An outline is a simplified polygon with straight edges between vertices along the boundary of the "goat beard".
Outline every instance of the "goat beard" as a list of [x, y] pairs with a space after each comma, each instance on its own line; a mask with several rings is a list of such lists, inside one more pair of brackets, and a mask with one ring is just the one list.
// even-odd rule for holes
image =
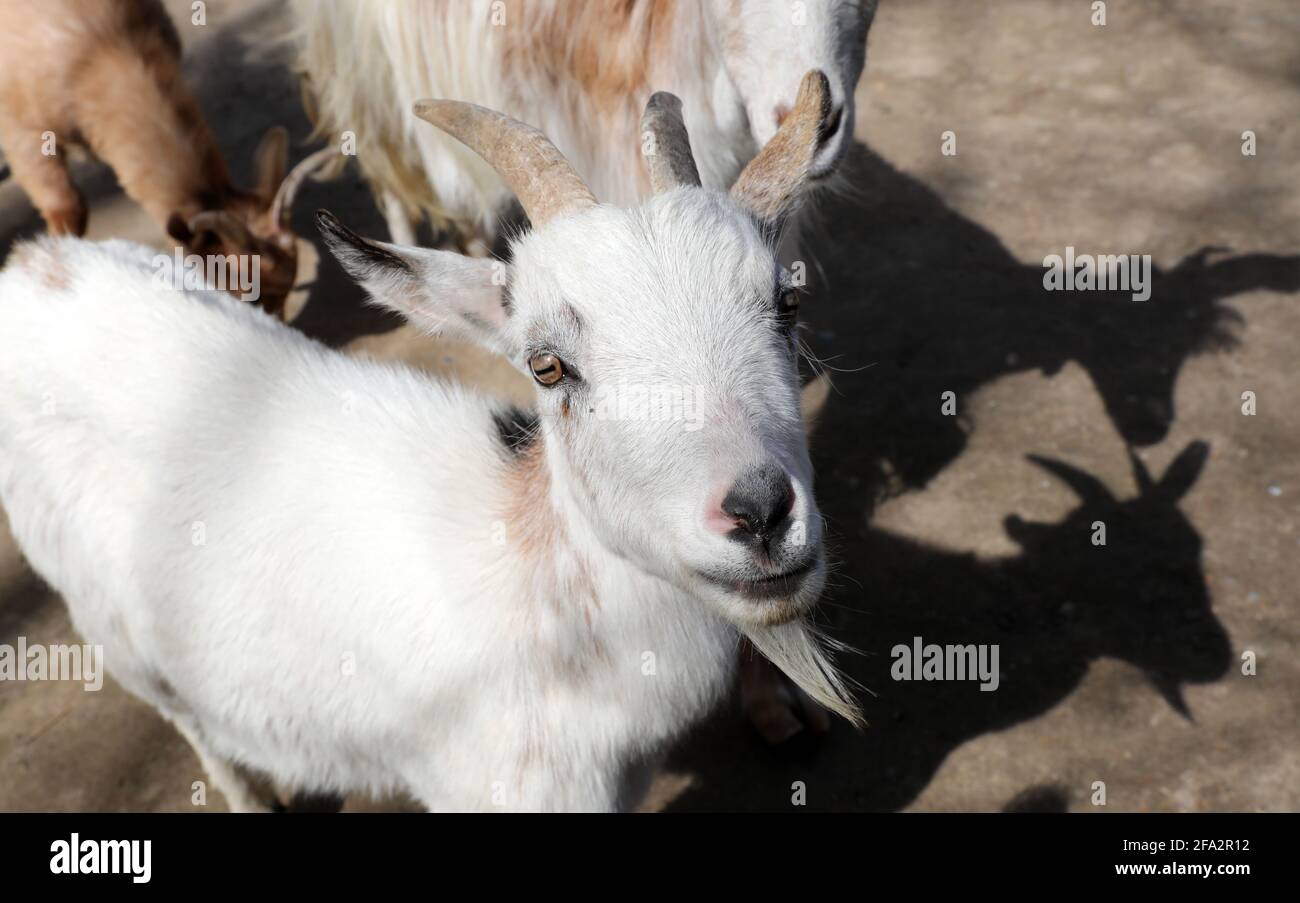
[[846, 651], [848, 647], [823, 635], [801, 618], [777, 625], [747, 626], [740, 628], [753, 645], [815, 702], [860, 728], [865, 726], [865, 720], [850, 688], [851, 680], [838, 670], [833, 661], [833, 653]]

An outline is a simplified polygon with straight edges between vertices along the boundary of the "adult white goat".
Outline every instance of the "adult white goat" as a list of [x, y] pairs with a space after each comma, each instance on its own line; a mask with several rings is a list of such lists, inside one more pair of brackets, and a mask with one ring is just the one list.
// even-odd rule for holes
[[[413, 371], [336, 354], [223, 293], [166, 291], [151, 273], [152, 251], [127, 243], [48, 239], [20, 247], [0, 279], [0, 496], [28, 561], [65, 597], [79, 632], [104, 648], [109, 673], [177, 724], [235, 809], [260, 805], [236, 763], [304, 792], [407, 792], [432, 809], [609, 809], [635, 804], [657, 752], [727, 692], [742, 633], [820, 702], [854, 721], [859, 714], [806, 620], [825, 582], [822, 530], [800, 418], [792, 328], [796, 298], [766, 239], [808, 177], [832, 106], [825, 76], [811, 72], [782, 128], [727, 194], [700, 188], [676, 98], [655, 94], [645, 112], [655, 154], [646, 158], [656, 196], [632, 210], [602, 205], [542, 133], [500, 114], [456, 101], [423, 101], [416, 112], [484, 156], [518, 195], [535, 228], [515, 241], [511, 264], [364, 240], [322, 212], [319, 222], [332, 251], [378, 302], [427, 327], [455, 329], [504, 353], [536, 381], [536, 427], [515, 411]], [[665, 419], [619, 406], [640, 388], [693, 398], [692, 416]]]
[[853, 134], [855, 89], [863, 68], [866, 36], [877, 0], [457, 0], [453, 2], [390, 3], [373, 0], [296, 0], [300, 68], [310, 89], [312, 111], [321, 131], [338, 141], [351, 134], [361, 169], [382, 204], [394, 242], [414, 243], [411, 217], [428, 215], [438, 229], [480, 253], [493, 245], [499, 215], [511, 201], [511, 190], [482, 160], [440, 132], [415, 128], [406, 112], [418, 97], [452, 97], [496, 109], [537, 126], [552, 139], [596, 193], [608, 202], [629, 205], [647, 196], [650, 186], [637, 159], [639, 114], [654, 88], [681, 97], [703, 186], [725, 190], [774, 134], [793, 104], [803, 73], [818, 68], [829, 77], [832, 111], [809, 174], [811, 183], [828, 177]]

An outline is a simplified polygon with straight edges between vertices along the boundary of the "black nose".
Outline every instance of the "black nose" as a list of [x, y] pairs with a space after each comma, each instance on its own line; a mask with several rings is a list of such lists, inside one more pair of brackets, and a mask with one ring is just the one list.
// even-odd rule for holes
[[772, 463], [749, 471], [736, 481], [725, 497], [721, 506], [724, 513], [737, 521], [737, 529], [732, 535], [740, 540], [754, 537], [766, 539], [772, 536], [788, 517], [795, 500], [794, 489], [784, 470]]

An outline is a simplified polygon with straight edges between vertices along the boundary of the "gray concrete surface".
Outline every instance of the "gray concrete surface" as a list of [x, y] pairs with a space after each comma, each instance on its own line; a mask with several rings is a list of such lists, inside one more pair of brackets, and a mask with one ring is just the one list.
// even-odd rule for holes
[[[861, 89], [858, 140], [842, 193], [822, 200], [820, 230], [808, 245], [821, 268], [806, 313], [809, 343], [835, 378], [813, 445], [837, 567], [825, 614], [831, 631], [863, 651], [845, 664], [866, 687], [867, 730], [838, 729], [818, 747], [772, 753], [728, 707], [683, 742], [668, 762], [649, 807], [682, 810], [789, 809], [794, 781], [805, 782], [808, 809], [1157, 811], [1294, 810], [1300, 806], [1300, 567], [1300, 416], [1296, 412], [1300, 285], [1300, 10], [1292, 0], [1110, 0], [1105, 27], [1090, 25], [1089, 3], [1060, 0], [882, 0]], [[96, 694], [67, 683], [0, 684], [0, 809], [193, 811], [191, 783], [204, 775], [176, 732], [110, 682]], [[261, 44], [278, 20], [278, 2], [210, 2], [207, 28], [182, 27], [202, 100], [237, 171], [246, 174], [255, 138], [276, 121], [291, 126], [301, 156], [308, 131], [293, 81]], [[1150, 253], [1156, 268], [1153, 297], [1141, 305], [1114, 294], [1043, 292], [1041, 260], [1070, 246], [1082, 253]], [[0, 642], [73, 642], [65, 610], [0, 534]], [[998, 644], [1002, 675], [998, 691], [982, 694], [974, 684], [892, 681], [890, 649], [920, 634], [927, 642]], [[407, 354], [327, 259], [297, 325], [335, 345], [366, 333], [372, 352]], [[91, 234], [162, 238], [93, 166], [80, 175], [95, 200]], [[362, 187], [348, 178], [309, 188], [297, 219], [306, 234], [309, 210], [326, 205], [370, 235], [384, 230]], [[0, 251], [39, 226], [10, 181], [0, 185]], [[1087, 504], [1029, 454], [1065, 461], [1104, 484]], [[485, 362], [453, 347], [423, 353], [429, 363], [470, 379]], [[1154, 478], [1185, 493], [1140, 492], [1129, 448]], [[1108, 524], [1107, 547], [1089, 542], [1095, 519]], [[943, 391], [956, 392], [958, 416], [939, 412]], [[1242, 156], [1241, 133], [1256, 132], [1258, 155]], [[1258, 414], [1242, 415], [1241, 392], [1256, 392]], [[956, 133], [957, 156], [940, 153], [943, 132]], [[1095, 782], [1105, 782], [1106, 806], [1093, 805]], [[1242, 654], [1254, 653], [1256, 674], [1242, 674]], [[1199, 470], [1195, 442], [1209, 448]], [[396, 805], [350, 800], [350, 808]]]

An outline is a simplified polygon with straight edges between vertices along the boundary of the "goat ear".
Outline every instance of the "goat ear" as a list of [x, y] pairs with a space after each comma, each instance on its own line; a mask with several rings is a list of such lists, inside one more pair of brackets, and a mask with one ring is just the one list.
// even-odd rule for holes
[[287, 130], [281, 126], [276, 126], [267, 131], [256, 149], [254, 159], [257, 195], [268, 202], [274, 198], [287, 172], [289, 149], [289, 138]]
[[433, 334], [447, 331], [463, 335], [500, 352], [510, 353], [502, 330], [510, 317], [504, 284], [504, 265], [497, 261], [467, 257], [456, 253], [396, 245], [365, 239], [345, 227], [329, 211], [317, 211], [317, 222], [325, 242], [344, 270], [366, 290], [375, 304], [396, 311], [423, 331]]
[[1198, 479], [1208, 459], [1210, 446], [1205, 441], [1194, 441], [1185, 448], [1170, 465], [1161, 478], [1155, 490], [1161, 497], [1171, 502], [1176, 502], [1188, 492]]

